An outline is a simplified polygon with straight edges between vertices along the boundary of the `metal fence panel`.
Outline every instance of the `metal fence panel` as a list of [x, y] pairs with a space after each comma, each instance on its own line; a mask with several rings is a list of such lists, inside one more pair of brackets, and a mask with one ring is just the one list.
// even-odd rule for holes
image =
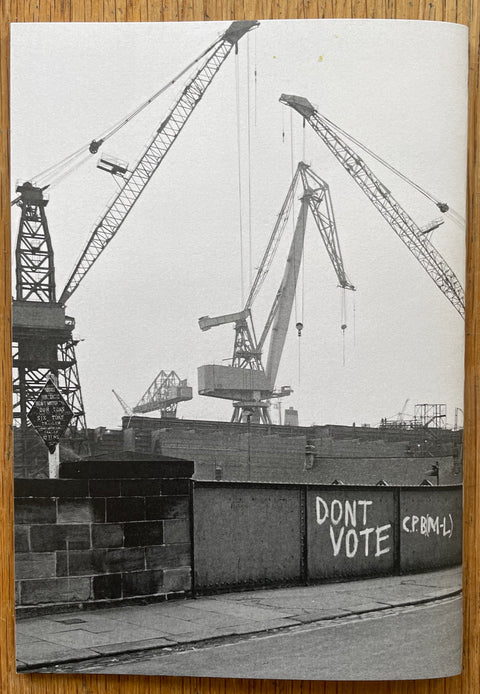
[[307, 522], [308, 576], [310, 580], [350, 578], [360, 576], [377, 575], [393, 573], [397, 562], [395, 490], [384, 489], [352, 489], [339, 487], [329, 489], [310, 487], [307, 494], [306, 518]]
[[194, 485], [194, 538], [195, 558], [194, 562], [195, 586], [197, 590], [213, 590], [227, 587], [276, 584], [301, 581], [303, 559], [301, 490], [293, 488], [262, 488], [219, 484], [209, 486]]
[[430, 570], [461, 563], [462, 557], [462, 488], [429, 488], [400, 490], [400, 568], [402, 572]]

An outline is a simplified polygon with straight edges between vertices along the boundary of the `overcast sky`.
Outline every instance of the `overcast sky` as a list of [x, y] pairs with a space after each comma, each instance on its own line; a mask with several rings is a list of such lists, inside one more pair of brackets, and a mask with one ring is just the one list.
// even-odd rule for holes
[[[312, 219], [307, 225], [304, 266], [277, 382], [295, 390], [282, 404], [299, 408], [300, 423], [378, 423], [382, 417], [395, 417], [408, 397], [407, 414], [417, 402], [446, 403], [450, 424], [463, 398], [463, 320], [323, 143], [298, 115], [277, 101], [283, 92], [305, 96], [324, 114], [438, 198], [464, 215], [465, 200], [467, 28], [446, 23], [368, 20], [311, 20], [307, 21], [267, 21], [239, 43], [241, 183], [239, 188], [235, 54], [231, 53], [120, 231], [68, 302], [67, 313], [77, 319], [77, 357], [89, 426], [119, 426], [122, 412], [110, 389], [115, 388], [130, 405], [135, 405], [160, 369], [174, 370], [194, 388], [194, 400], [179, 405], [180, 418], [230, 419], [231, 403], [197, 395], [197, 367], [231, 358], [234, 333], [231, 324], [201, 333], [197, 318], [238, 311], [272, 230], [298, 161], [303, 158], [330, 186], [346, 272], [358, 291], [347, 296], [344, 366], [342, 357], [341, 290]], [[168, 24], [21, 24], [12, 26], [12, 198], [16, 182], [27, 180], [90, 141], [156, 91], [215, 40], [230, 23]], [[58, 297], [89, 234], [118, 186], [111, 176], [95, 168], [98, 155], [51, 190], [47, 213], [54, 247]], [[106, 143], [102, 151], [133, 164], [180, 92], [185, 77], [139, 117]], [[437, 207], [371, 160], [366, 161], [421, 227], [441, 215]], [[292, 231], [290, 223], [264, 287], [252, 309], [256, 330], [259, 335], [282, 275]], [[464, 284], [464, 229], [447, 219], [431, 239]], [[245, 271], [242, 283], [240, 256], [240, 216], [242, 220]], [[11, 211], [14, 238], [18, 230], [19, 209]], [[305, 323], [301, 339], [294, 328], [297, 319]]]

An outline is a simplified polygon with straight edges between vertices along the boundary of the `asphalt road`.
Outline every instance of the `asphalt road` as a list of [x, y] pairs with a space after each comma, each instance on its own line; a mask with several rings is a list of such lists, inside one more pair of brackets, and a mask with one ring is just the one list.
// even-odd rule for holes
[[100, 664], [84, 663], [74, 671], [82, 671], [115, 674], [170, 675], [251, 678], [342, 680], [349, 679], [413, 679], [441, 677], [458, 673], [461, 663], [461, 598], [457, 597], [414, 607], [394, 608], [387, 611], [298, 627], [280, 633], [266, 634], [225, 643], [206, 645], [181, 651], [163, 650], [141, 656], [125, 656]]

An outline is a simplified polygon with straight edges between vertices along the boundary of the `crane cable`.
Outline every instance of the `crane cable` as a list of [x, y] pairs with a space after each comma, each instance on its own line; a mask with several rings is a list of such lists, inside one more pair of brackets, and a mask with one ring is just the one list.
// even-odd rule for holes
[[251, 170], [251, 162], [252, 158], [251, 147], [251, 129], [250, 80], [250, 36], [247, 34], [247, 111], [247, 133], [248, 155], [248, 237], [249, 263], [248, 267], [249, 271], [249, 286], [252, 286], [252, 277], [253, 271], [252, 267], [253, 263], [252, 258], [252, 199]]
[[171, 80], [168, 82], [148, 99], [140, 105], [129, 114], [103, 133], [97, 140], [93, 140], [91, 144], [96, 143], [102, 144], [116, 133], [154, 101], [166, 91], [199, 61], [204, 57], [219, 43], [220, 39], [218, 39], [206, 49], [196, 58], [192, 61], [179, 73]]
[[347, 327], [346, 318], [347, 311], [346, 310], [346, 291], [345, 287], [342, 287], [341, 302], [341, 319], [342, 341], [342, 366], [345, 367], [346, 359], [345, 331]]
[[[100, 146], [144, 110], [148, 106], [172, 86], [188, 71], [211, 51], [212, 51], [221, 39], [218, 39], [213, 43], [196, 58], [192, 61], [180, 72], [149, 98], [132, 111], [128, 115], [106, 130], [98, 137], [83, 145], [77, 150], [33, 177], [29, 180], [35, 181], [41, 188], [41, 183], [47, 176], [52, 175], [54, 179], [49, 183], [43, 185], [43, 189], [51, 188], [70, 174], [78, 167], [75, 165], [68, 169], [63, 173], [59, 173], [74, 160], [78, 158], [83, 153], [87, 153], [86, 157], [82, 159], [79, 165], [84, 163], [90, 156], [97, 153]], [[12, 206], [18, 203], [22, 196], [18, 196], [10, 202]]]
[[[291, 178], [293, 181], [294, 173], [294, 154], [293, 131], [293, 112], [291, 109], [290, 114], [290, 150]], [[293, 233], [295, 233], [296, 220], [295, 199], [296, 197], [292, 196], [292, 225]], [[295, 323], [298, 323], [297, 298], [297, 292], [295, 287], [294, 299]], [[296, 247], [294, 244], [293, 249], [295, 255]], [[296, 259], [294, 254], [294, 264], [296, 264]]]
[[[254, 96], [255, 122], [255, 126], [257, 126], [257, 68], [257, 32], [255, 32], [254, 37]], [[247, 40], [249, 35], [247, 33]]]
[[463, 224], [466, 222], [461, 215], [452, 208], [448, 207], [437, 198], [431, 194], [425, 189], [401, 172], [396, 168], [374, 152], [369, 148], [329, 119], [324, 115], [319, 113], [322, 119], [326, 121], [331, 127], [372, 157], [382, 165], [414, 188], [420, 193], [436, 205], [443, 212], [450, 213], [450, 217], [458, 224]]
[[240, 96], [239, 73], [239, 61], [238, 50], [235, 54], [235, 76], [236, 98], [237, 138], [237, 161], [239, 212], [239, 235], [240, 257], [240, 269], [241, 291], [241, 305], [244, 306], [244, 265], [243, 242], [243, 221], [242, 180], [241, 153], [241, 138], [240, 115]]

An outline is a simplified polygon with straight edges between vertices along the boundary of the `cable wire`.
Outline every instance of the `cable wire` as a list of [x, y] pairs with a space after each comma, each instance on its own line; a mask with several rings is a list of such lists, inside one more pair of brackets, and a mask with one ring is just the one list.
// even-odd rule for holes
[[[68, 169], [64, 174], [60, 173], [61, 170], [69, 165], [71, 161], [79, 157], [87, 150], [88, 156], [81, 160], [82, 165], [91, 155], [96, 154], [100, 146], [134, 118], [179, 80], [190, 69], [210, 52], [214, 49], [221, 39], [218, 39], [192, 61], [180, 72], [172, 79], [149, 98], [132, 111], [125, 117], [109, 128], [104, 131], [101, 135], [86, 143], [74, 152], [29, 179], [36, 182], [41, 188], [41, 182], [48, 176], [53, 176], [56, 185], [65, 177], [69, 175], [77, 166]], [[11, 201], [11, 206], [19, 202], [20, 196]], [[53, 182], [45, 183], [44, 188], [53, 186]]]
[[[322, 114], [319, 114], [330, 126], [365, 152], [389, 170], [414, 188], [428, 199], [438, 206], [442, 205], [441, 201], [396, 168], [365, 145]], [[448, 208], [448, 211], [458, 215], [461, 218], [452, 208]]]
[[241, 297], [241, 305], [244, 306], [244, 268], [243, 245], [243, 219], [242, 210], [243, 206], [242, 195], [242, 178], [241, 155], [241, 139], [240, 116], [240, 98], [239, 75], [239, 66], [238, 51], [235, 55], [235, 72], [236, 94], [236, 106], [237, 128], [237, 155], [238, 177], [239, 216], [240, 251]]

